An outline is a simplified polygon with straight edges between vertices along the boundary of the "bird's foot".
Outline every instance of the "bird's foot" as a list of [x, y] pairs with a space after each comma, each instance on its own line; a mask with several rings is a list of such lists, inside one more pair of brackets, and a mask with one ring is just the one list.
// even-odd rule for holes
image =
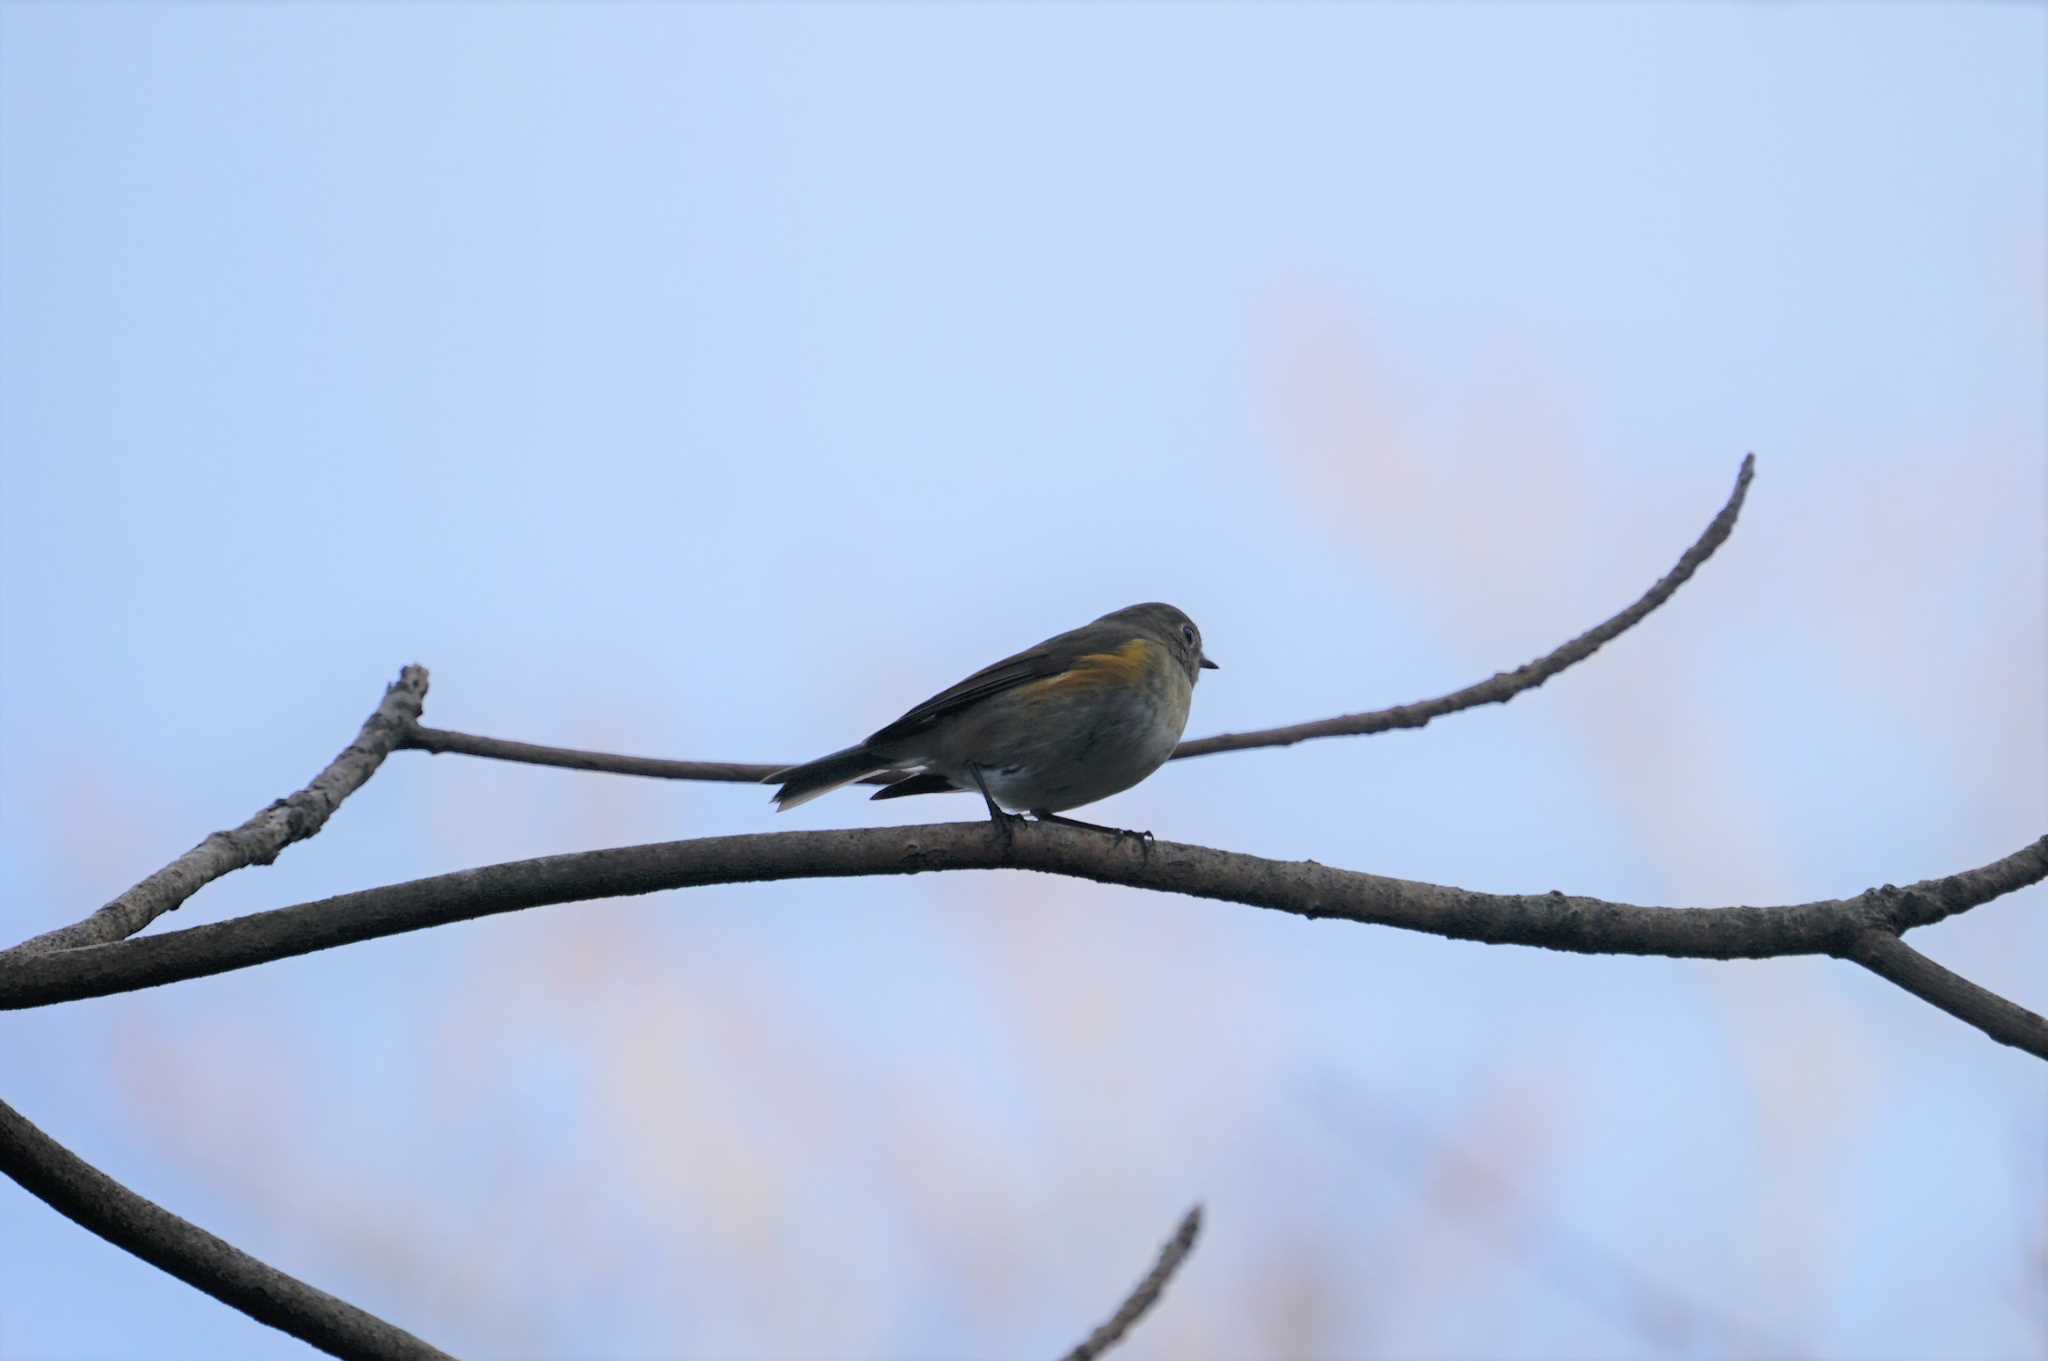
[[1014, 844], [1014, 828], [1023, 821], [1022, 814], [1009, 813], [991, 805], [989, 812], [999, 846], [1004, 855], [1008, 855]]
[[1032, 816], [1036, 821], [1068, 826], [1098, 832], [1112, 836], [1116, 844], [1120, 845], [1127, 840], [1135, 841], [1139, 846], [1144, 857], [1149, 860], [1150, 848], [1155, 839], [1152, 832], [1118, 828], [1071, 818], [1041, 810], [1034, 810]]

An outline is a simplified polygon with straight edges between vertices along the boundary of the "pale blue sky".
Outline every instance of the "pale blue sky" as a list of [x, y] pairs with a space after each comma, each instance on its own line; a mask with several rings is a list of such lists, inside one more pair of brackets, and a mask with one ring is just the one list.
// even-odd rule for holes
[[[1136, 599], [1183, 605], [1224, 665], [1197, 694], [1195, 735], [1415, 700], [1522, 662], [1619, 608], [1690, 543], [1754, 448], [1761, 473], [1737, 536], [1667, 610], [1589, 663], [1511, 705], [1388, 736], [1177, 764], [1095, 813], [1176, 838], [1462, 885], [1684, 903], [1799, 901], [1983, 864], [2048, 829], [2043, 757], [2048, 14], [2027, 7], [8, 7], [0, 10], [0, 896], [13, 939], [73, 918], [305, 779], [344, 743], [403, 662], [432, 668], [429, 722], [497, 735], [668, 755], [793, 760], [842, 745], [988, 659]], [[467, 1356], [1017, 1357], [1055, 1353], [1093, 1326], [1193, 1198], [1211, 1207], [1201, 1254], [1127, 1356], [1718, 1356], [1739, 1340], [1645, 1332], [1590, 1252], [1803, 1355], [2009, 1357], [2048, 1347], [2048, 1085], [2034, 1062], [1838, 962], [1709, 965], [1495, 950], [1015, 875], [718, 890], [525, 914], [126, 997], [0, 1018], [0, 1096], [117, 1177], [243, 1246]], [[310, 844], [204, 892], [167, 927], [496, 859], [699, 834], [974, 816], [971, 802], [824, 800], [777, 820], [763, 794], [401, 755]], [[298, 1356], [304, 1349], [104, 1246], [9, 1185], [0, 1187], [0, 1357]], [[1914, 938], [1936, 957], [2041, 1009], [2048, 897], [2036, 889]], [[1509, 1188], [1485, 1193], [1447, 1148], [1480, 1158]]]

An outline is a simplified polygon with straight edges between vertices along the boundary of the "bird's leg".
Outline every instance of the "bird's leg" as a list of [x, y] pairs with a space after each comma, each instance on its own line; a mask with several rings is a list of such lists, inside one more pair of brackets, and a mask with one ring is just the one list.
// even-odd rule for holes
[[1100, 832], [1114, 836], [1117, 845], [1128, 839], [1136, 840], [1149, 859], [1150, 843], [1155, 839], [1152, 832], [1117, 828], [1067, 817], [1044, 810], [1032, 810], [1032, 816], [1035, 820]]
[[982, 794], [1004, 849], [1007, 853], [1013, 842], [1013, 827], [1019, 815], [1007, 813], [998, 806], [989, 791], [978, 766], [969, 762], [966, 767], [974, 781], [976, 787]]

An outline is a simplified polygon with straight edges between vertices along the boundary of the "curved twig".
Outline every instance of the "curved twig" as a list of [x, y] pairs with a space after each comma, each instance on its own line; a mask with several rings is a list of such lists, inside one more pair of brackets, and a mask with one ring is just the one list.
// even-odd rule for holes
[[1063, 1357], [1063, 1361], [1093, 1361], [1119, 1343], [1129, 1331], [1156, 1303], [1167, 1285], [1191, 1253], [1196, 1243], [1202, 1225], [1202, 1206], [1198, 1203], [1185, 1214], [1173, 1235], [1163, 1247], [1154, 1266], [1125, 1299], [1113, 1315]]
[[[1985, 867], [1897, 889], [1888, 885], [1848, 898], [1772, 907], [1667, 908], [1623, 904], [1564, 894], [1492, 894], [1163, 841], [1138, 845], [1055, 824], [1019, 823], [1008, 842], [980, 822], [724, 836], [537, 858], [456, 872], [101, 946], [0, 957], [0, 1009], [33, 1007], [219, 973], [359, 941], [530, 907], [715, 884], [996, 868], [1028, 869], [1327, 918], [1397, 927], [1451, 938], [1582, 952], [1722, 959], [1853, 953], [1860, 933], [1874, 926], [1896, 932], [1936, 921], [2048, 877], [2048, 835]], [[1959, 1008], [1954, 1013], [1997, 1038], [2048, 1058], [2048, 1032], [2012, 1033]]]
[[38, 935], [0, 953], [0, 957], [94, 945], [128, 938], [165, 912], [174, 910], [205, 885], [244, 866], [272, 863], [285, 847], [315, 835], [346, 797], [362, 786], [418, 720], [428, 686], [427, 670], [416, 665], [403, 668], [353, 742], [299, 792], [274, 802], [233, 830], [217, 831], [189, 851], [79, 922]]
[[1700, 536], [1671, 569], [1629, 607], [1544, 656], [1515, 669], [1436, 698], [1380, 710], [1237, 734], [1224, 734], [1182, 743], [1173, 759], [1290, 744], [1317, 738], [1370, 734], [1397, 729], [1418, 728], [1439, 717], [1470, 708], [1506, 702], [1586, 658], [1636, 624], [1668, 600], [1728, 538], [1736, 522], [1754, 474], [1754, 453], [1744, 456], [1731, 496]]
[[257, 1320], [336, 1356], [391, 1361], [450, 1361], [446, 1354], [415, 1336], [260, 1261], [132, 1191], [62, 1147], [7, 1104], [0, 1101], [0, 1170], [33, 1194], [96, 1235]]
[[[1389, 708], [1249, 732], [1216, 735], [1181, 743], [1171, 759], [1293, 744], [1305, 740], [1422, 727], [1434, 719], [1466, 709], [1506, 702], [1587, 658], [1665, 603], [1730, 536], [1754, 476], [1755, 456], [1745, 455], [1730, 497], [1675, 566], [1626, 609], [1538, 659], [1443, 696]], [[404, 748], [440, 753], [457, 753], [523, 763], [676, 780], [757, 783], [789, 763], [774, 764], [656, 759], [510, 741], [418, 726], [399, 744]], [[887, 784], [900, 777], [900, 771], [868, 777], [860, 783]]]

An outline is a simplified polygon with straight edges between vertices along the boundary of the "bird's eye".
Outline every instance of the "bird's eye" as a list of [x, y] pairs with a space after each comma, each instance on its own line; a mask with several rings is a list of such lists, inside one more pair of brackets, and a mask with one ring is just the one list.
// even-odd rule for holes
[[1196, 641], [1196, 633], [1194, 627], [1190, 624], [1184, 624], [1180, 630], [1184, 639], [1190, 646], [1194, 645]]

